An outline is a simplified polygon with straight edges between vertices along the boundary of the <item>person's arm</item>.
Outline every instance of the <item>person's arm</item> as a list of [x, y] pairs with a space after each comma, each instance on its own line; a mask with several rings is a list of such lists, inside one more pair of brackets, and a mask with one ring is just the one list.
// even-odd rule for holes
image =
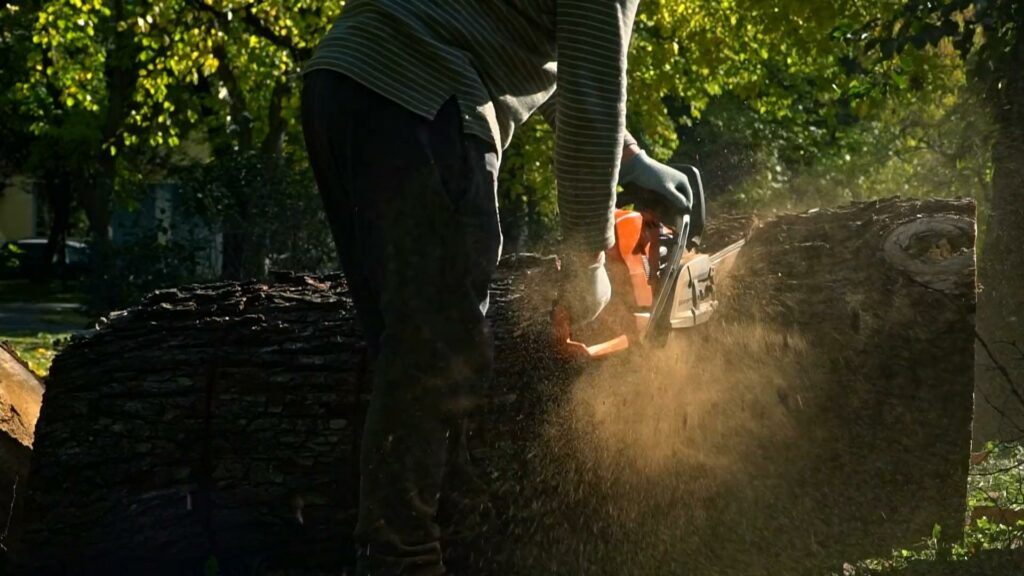
[[626, 93], [626, 56], [638, 0], [558, 0], [556, 29], [558, 57], [555, 145], [555, 162], [559, 207], [564, 237], [569, 249], [595, 254], [614, 244], [613, 215], [616, 183], [624, 146], [625, 129], [624, 124]]
[[[536, 111], [542, 116], [553, 131], [556, 129], [557, 115], [557, 89], [551, 95]], [[624, 128], [623, 148], [620, 165], [623, 165], [643, 150], [639, 146], [638, 141], [631, 134], [628, 130]]]
[[[620, 159], [618, 175], [618, 183], [624, 186], [633, 185], [634, 191], [641, 190], [648, 200], [656, 200], [652, 204], [660, 207], [658, 216], [664, 224], [671, 225], [680, 216], [690, 211], [693, 201], [693, 192], [687, 176], [678, 170], [650, 158], [639, 146], [635, 138], [623, 127], [622, 153]], [[558, 96], [559, 92], [557, 88], [538, 109], [557, 136], [557, 118], [559, 109]], [[589, 264], [596, 256], [595, 252], [584, 249], [580, 256]], [[563, 183], [559, 180], [559, 190]]]

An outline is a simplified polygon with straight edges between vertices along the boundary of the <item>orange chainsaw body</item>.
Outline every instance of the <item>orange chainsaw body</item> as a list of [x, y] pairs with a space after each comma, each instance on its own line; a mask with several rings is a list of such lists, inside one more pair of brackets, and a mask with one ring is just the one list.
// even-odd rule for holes
[[[646, 218], [639, 212], [620, 209], [615, 211], [615, 245], [606, 251], [606, 268], [612, 288], [612, 298], [600, 316], [593, 322], [574, 332], [571, 327], [571, 320], [564, 307], [556, 307], [553, 313], [554, 335], [559, 352], [564, 356], [582, 358], [601, 358], [628, 348], [631, 340], [635, 341], [647, 326], [656, 286], [660, 255], [661, 224]], [[589, 346], [583, 342], [598, 342]]]

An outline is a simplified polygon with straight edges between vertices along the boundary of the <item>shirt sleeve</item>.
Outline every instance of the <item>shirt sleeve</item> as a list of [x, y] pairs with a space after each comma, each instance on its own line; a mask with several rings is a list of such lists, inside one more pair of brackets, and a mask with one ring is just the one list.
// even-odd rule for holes
[[[553, 132], [556, 128], [557, 114], [557, 89], [537, 108], [536, 112], [542, 116]], [[628, 128], [624, 128], [623, 133], [623, 143], [624, 147], [633, 146], [639, 147], [639, 141], [629, 132]]]
[[626, 57], [638, 0], [558, 0], [556, 29], [558, 64], [556, 96], [541, 106], [541, 113], [548, 117], [553, 99], [555, 111], [555, 165], [558, 190], [558, 203], [564, 238], [574, 246], [584, 250], [602, 250], [614, 244], [613, 214], [615, 199], [615, 187], [625, 133]]

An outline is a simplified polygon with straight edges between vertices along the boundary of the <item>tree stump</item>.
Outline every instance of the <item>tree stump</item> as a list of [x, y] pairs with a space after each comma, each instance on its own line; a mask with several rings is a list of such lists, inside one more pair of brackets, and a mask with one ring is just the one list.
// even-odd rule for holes
[[[570, 364], [554, 356], [549, 340], [550, 262], [532, 257], [505, 258], [492, 289], [497, 365], [489, 390], [489, 407], [474, 420], [470, 441], [478, 469], [490, 486], [496, 514], [470, 538], [450, 543], [450, 564], [458, 574], [797, 574], [877, 555], [931, 536], [936, 523], [951, 538], [963, 527], [973, 394], [974, 206], [970, 200], [896, 200], [777, 217], [755, 226], [720, 294], [720, 308], [708, 324], [673, 335], [663, 349], [638, 349], [597, 364]], [[352, 307], [341, 275], [283, 277], [273, 284], [225, 283], [159, 291], [60, 353], [51, 370], [35, 441], [34, 470], [26, 509], [27, 531], [16, 556], [32, 573], [77, 572], [193, 573], [215, 558], [222, 573], [290, 573], [342, 573], [356, 504], [358, 432], [370, 382]], [[749, 218], [721, 218], [704, 234], [713, 250], [750, 231]]]

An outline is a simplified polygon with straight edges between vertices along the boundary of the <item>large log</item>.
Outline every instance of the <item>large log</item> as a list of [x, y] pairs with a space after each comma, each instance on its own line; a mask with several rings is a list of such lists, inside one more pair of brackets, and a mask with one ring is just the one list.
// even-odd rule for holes
[[24, 492], [30, 465], [33, 432], [39, 415], [43, 390], [40, 380], [6, 343], [0, 341], [0, 549], [19, 537], [21, 503], [23, 499], [18, 496], [19, 490]]
[[[483, 476], [491, 485], [496, 515], [471, 539], [451, 543], [451, 563], [459, 574], [794, 574], [878, 554], [929, 537], [937, 523], [954, 536], [963, 524], [973, 393], [974, 205], [970, 200], [886, 200], [775, 218], [756, 225], [720, 295], [721, 305], [712, 322], [672, 338], [663, 350], [637, 351], [599, 364], [569, 364], [553, 356], [549, 342], [550, 264], [534, 258], [506, 258], [492, 289], [497, 361], [486, 413], [474, 418], [471, 446]], [[241, 573], [254, 567], [333, 565], [335, 574], [348, 553], [355, 498], [359, 422], [369, 390], [359, 333], [341, 276], [285, 277], [276, 283], [213, 284], [158, 292], [64, 350], [52, 367], [36, 437], [27, 531], [16, 556], [32, 571], [190, 573], [216, 556], [223, 573]], [[750, 219], [722, 219], [706, 234], [714, 249], [747, 232]]]

